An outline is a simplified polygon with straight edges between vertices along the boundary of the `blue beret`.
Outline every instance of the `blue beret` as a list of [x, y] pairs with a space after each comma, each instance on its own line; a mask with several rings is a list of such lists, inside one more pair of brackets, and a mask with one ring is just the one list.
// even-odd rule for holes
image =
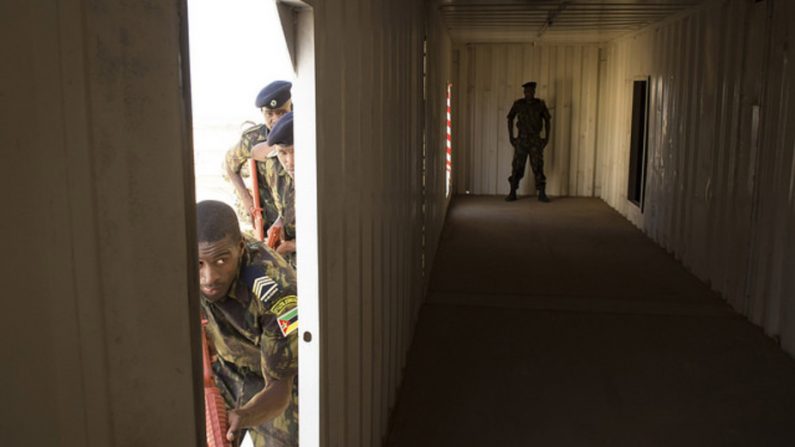
[[535, 81], [531, 81], [523, 84], [522, 87], [527, 88], [527, 87], [536, 88], [537, 84]]
[[260, 108], [264, 107], [273, 109], [281, 106], [291, 98], [291, 89], [292, 83], [287, 81], [273, 81], [262, 89], [257, 96], [255, 102], [256, 107]]
[[288, 146], [293, 145], [293, 112], [288, 112], [278, 120], [271, 131], [268, 136], [267, 142], [269, 146], [278, 145]]

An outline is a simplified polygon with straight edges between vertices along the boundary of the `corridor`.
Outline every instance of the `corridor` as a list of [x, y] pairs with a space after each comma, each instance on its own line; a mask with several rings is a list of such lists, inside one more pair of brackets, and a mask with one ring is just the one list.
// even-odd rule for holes
[[598, 198], [560, 198], [547, 205], [526, 197], [510, 204], [495, 196], [457, 196], [452, 203], [433, 269], [428, 296], [420, 313], [387, 443], [388, 447], [445, 446], [751, 446], [792, 446], [795, 435], [795, 361], [759, 329], [733, 310], [673, 258]]

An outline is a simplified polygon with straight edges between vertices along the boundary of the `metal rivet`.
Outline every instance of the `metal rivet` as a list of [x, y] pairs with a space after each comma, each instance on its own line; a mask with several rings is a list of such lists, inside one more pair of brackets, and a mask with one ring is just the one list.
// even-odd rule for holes
[[311, 342], [312, 338], [312, 334], [308, 331], [305, 331], [303, 335], [303, 338], [306, 343]]

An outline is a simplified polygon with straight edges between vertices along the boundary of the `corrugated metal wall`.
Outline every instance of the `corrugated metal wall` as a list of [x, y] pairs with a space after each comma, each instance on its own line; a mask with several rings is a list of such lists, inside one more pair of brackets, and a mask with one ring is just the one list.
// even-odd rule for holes
[[[422, 61], [425, 26], [422, 1], [329, 0], [309, 3], [314, 5], [317, 127], [317, 168], [320, 305], [320, 443], [325, 446], [381, 446], [402, 373], [424, 287], [422, 229], [426, 227], [426, 258], [431, 259], [445, 214], [444, 184], [436, 173], [444, 168], [444, 151], [427, 150], [425, 159], [427, 171], [425, 211], [423, 215], [422, 162], [423, 120], [432, 120], [432, 116], [425, 116], [422, 97]], [[435, 132], [428, 132], [428, 146], [435, 144]]]
[[[593, 196], [597, 109], [599, 46], [592, 45], [474, 44], [456, 47], [459, 55], [457, 75], [460, 85], [454, 89], [454, 95], [459, 95], [454, 112], [454, 151], [455, 191], [460, 194], [468, 191], [474, 194], [506, 194], [509, 189], [507, 178], [510, 174], [513, 149], [508, 140], [506, 116], [514, 100], [523, 96], [521, 84], [530, 80], [538, 81], [537, 96], [545, 101], [552, 116], [552, 137], [545, 151], [545, 173], [548, 179], [548, 192], [555, 195]], [[520, 186], [520, 194], [534, 193], [532, 172], [528, 166], [526, 175]]]
[[448, 83], [452, 82], [452, 44], [437, 8], [433, 7], [432, 3], [428, 3], [426, 13], [427, 62], [424, 128], [426, 133], [425, 178], [425, 245], [425, 263], [426, 281], [430, 272], [441, 232], [443, 227], [449, 200], [446, 195], [446, 95]]
[[[795, 3], [782, 0], [755, 2], [736, 0], [711, 2], [694, 13], [616, 41], [607, 48], [604, 82], [600, 86], [602, 103], [599, 125], [598, 161], [597, 194], [647, 232], [654, 239], [677, 256], [693, 272], [723, 294], [733, 306], [772, 335], [780, 337], [786, 350], [795, 354], [795, 254], [795, 163], [793, 156], [795, 141], [795, 72], [791, 64], [795, 17]], [[632, 79], [650, 75], [649, 139], [645, 213], [626, 200]]]
[[195, 446], [203, 442], [198, 307], [192, 153], [190, 134], [189, 85], [184, 1], [140, 3], [96, 0], [89, 2], [0, 1], [0, 146], [2, 150], [0, 185], [5, 204], [0, 225], [6, 257], [3, 263], [3, 309], [0, 326], [4, 410], [0, 421], [3, 446]]

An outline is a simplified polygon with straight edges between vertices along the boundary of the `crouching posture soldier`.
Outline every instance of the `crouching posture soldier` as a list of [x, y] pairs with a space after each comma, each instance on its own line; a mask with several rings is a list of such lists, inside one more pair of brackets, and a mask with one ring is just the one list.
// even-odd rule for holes
[[[524, 175], [526, 161], [529, 156], [531, 166], [535, 179], [535, 186], [538, 193], [538, 200], [545, 202], [550, 202], [545, 192], [546, 178], [543, 171], [543, 150], [548, 143], [551, 130], [550, 123], [550, 114], [544, 101], [535, 97], [536, 87], [536, 82], [528, 82], [523, 85], [524, 97], [515, 101], [507, 117], [508, 121], [509, 139], [514, 148], [514, 154], [512, 164], [512, 173], [508, 180], [510, 184], [510, 193], [504, 200], [514, 202], [519, 184]], [[513, 137], [513, 120], [517, 118], [518, 137]], [[544, 137], [541, 137], [541, 132], [545, 128]]]
[[241, 218], [247, 217], [254, 219], [254, 213], [261, 207], [264, 229], [272, 225], [278, 216], [270, 191], [265, 182], [265, 166], [261, 163], [256, 163], [257, 172], [249, 175], [256, 176], [259, 188], [260, 197], [254, 198], [247, 188], [241, 174], [246, 162], [253, 157], [252, 148], [259, 143], [265, 142], [270, 131], [282, 116], [292, 110], [291, 89], [292, 84], [287, 81], [274, 81], [266, 86], [260, 91], [255, 100], [256, 107], [260, 109], [264, 119], [264, 123], [250, 127], [243, 132], [238, 143], [228, 150], [225, 157], [224, 166], [225, 175], [233, 185], [242, 208]]
[[297, 265], [295, 217], [295, 194], [294, 181], [295, 175], [293, 125], [293, 112], [289, 112], [274, 126], [273, 131], [269, 134], [267, 142], [273, 149], [270, 155], [270, 160], [276, 159], [279, 168], [269, 170], [266, 179], [279, 214], [279, 219], [283, 226], [283, 239], [275, 250], [286, 259], [294, 269]]
[[227, 404], [229, 423], [227, 438], [237, 446], [247, 430], [256, 446], [298, 446], [297, 328], [298, 324], [295, 272], [283, 259], [258, 242], [248, 243], [242, 238], [235, 213], [227, 204], [215, 201], [202, 201], [197, 206], [197, 226], [202, 317], [207, 320], [206, 328], [209, 345], [215, 356], [213, 367], [215, 381]]

